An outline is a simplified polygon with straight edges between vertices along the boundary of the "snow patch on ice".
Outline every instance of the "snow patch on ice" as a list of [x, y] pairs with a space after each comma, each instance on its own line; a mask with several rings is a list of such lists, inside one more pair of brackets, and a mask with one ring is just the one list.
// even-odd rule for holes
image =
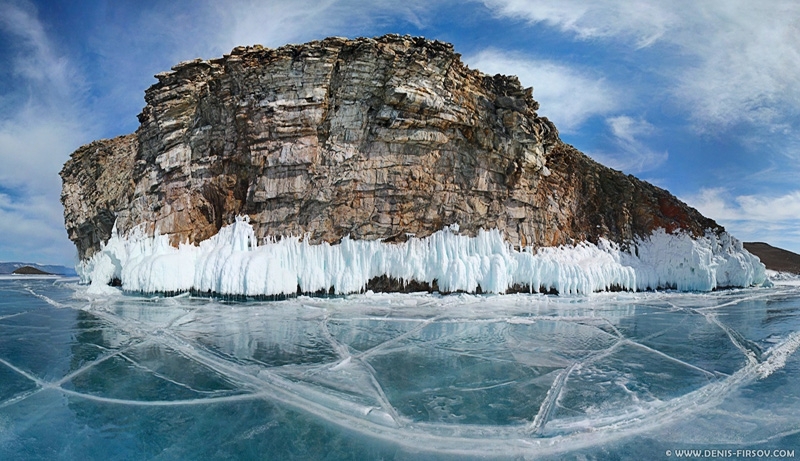
[[756, 371], [762, 380], [776, 371], [782, 369], [785, 365], [788, 358], [795, 353], [800, 346], [800, 332], [793, 332], [786, 340], [768, 350], [766, 354], [766, 358], [763, 362], [759, 364]]
[[796, 274], [789, 272], [781, 272], [767, 269], [766, 274], [768, 278], [773, 284], [777, 285], [800, 286], [800, 274]]
[[396, 279], [432, 283], [436, 280], [442, 292], [457, 291], [503, 293], [513, 287], [527, 287], [532, 291], [556, 289], [560, 294], [586, 294], [613, 289], [638, 290], [672, 288], [682, 291], [709, 291], [719, 287], [745, 287], [768, 283], [764, 265], [729, 234], [709, 232], [698, 239], [684, 233], [668, 233], [660, 228], [647, 238], [635, 241], [628, 251], [603, 238], [597, 245], [587, 242], [565, 246], [515, 250], [498, 230], [480, 230], [475, 238], [458, 234], [458, 226], [451, 226], [424, 238], [412, 238], [401, 244], [345, 238], [337, 246], [326, 243], [313, 245], [298, 237], [267, 239], [259, 245], [246, 215], [198, 245], [183, 243], [177, 248], [171, 246], [167, 235], [146, 236], [139, 227], [123, 237], [114, 229], [111, 237], [98, 253], [77, 265], [83, 283], [90, 283], [92, 290], [103, 291], [112, 279], [120, 279], [124, 290], [144, 293], [197, 291], [236, 295], [291, 295], [300, 291], [310, 293], [332, 289], [339, 294], [362, 292], [369, 280], [383, 275]]

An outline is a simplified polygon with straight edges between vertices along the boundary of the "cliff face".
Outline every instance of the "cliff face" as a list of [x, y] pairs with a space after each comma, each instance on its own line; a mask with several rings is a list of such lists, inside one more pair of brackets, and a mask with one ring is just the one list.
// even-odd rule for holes
[[349, 234], [354, 239], [404, 240], [408, 233], [423, 237], [456, 222], [464, 233], [475, 235], [478, 229], [499, 228], [511, 243], [543, 247], [602, 237], [622, 243], [660, 227], [697, 234], [720, 227], [663, 190], [600, 165], [560, 140], [554, 124], [536, 114], [538, 105], [515, 77], [489, 76], [467, 68], [449, 44], [417, 38], [386, 36], [375, 39], [330, 39], [275, 49], [240, 47], [220, 59], [185, 62], [157, 76], [158, 82], [146, 91], [146, 106], [139, 116], [141, 125], [135, 134], [94, 142], [75, 151], [62, 171], [66, 228], [82, 259], [91, 256], [110, 235], [114, 220], [122, 233], [143, 222], [148, 233], [170, 234], [172, 242], [205, 240], [242, 213], [249, 215], [258, 237], [308, 234], [311, 242], [334, 242]]

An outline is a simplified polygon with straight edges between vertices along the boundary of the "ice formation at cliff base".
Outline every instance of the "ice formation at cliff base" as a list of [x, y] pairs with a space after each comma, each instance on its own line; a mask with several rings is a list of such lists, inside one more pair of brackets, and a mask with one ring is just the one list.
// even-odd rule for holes
[[708, 291], [723, 287], [744, 287], [768, 284], [764, 265], [729, 234], [708, 232], [697, 239], [685, 233], [668, 233], [659, 228], [646, 238], [636, 240], [626, 249], [603, 238], [596, 244], [584, 242], [571, 246], [515, 249], [498, 230], [481, 230], [475, 238], [458, 234], [458, 226], [451, 226], [424, 238], [411, 237], [401, 244], [343, 238], [339, 244], [311, 244], [299, 237], [287, 237], [258, 242], [247, 217], [238, 217], [234, 223], [221, 229], [218, 234], [198, 245], [182, 244], [177, 248], [171, 246], [167, 235], [146, 236], [139, 228], [123, 237], [115, 231], [100, 251], [77, 266], [82, 281], [101, 291], [114, 279], [120, 280], [123, 290], [142, 293], [195, 291], [227, 295], [290, 295], [300, 293], [332, 292], [343, 294], [363, 291], [371, 279], [382, 276], [405, 281], [436, 283], [440, 291], [505, 293], [510, 289], [556, 291], [561, 294], [587, 294], [615, 289], [632, 290], [675, 289], [682, 291]]

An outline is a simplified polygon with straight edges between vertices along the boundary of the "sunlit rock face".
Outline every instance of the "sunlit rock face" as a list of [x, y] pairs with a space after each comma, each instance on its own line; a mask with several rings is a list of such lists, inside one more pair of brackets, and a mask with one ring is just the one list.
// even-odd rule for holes
[[489, 76], [465, 66], [449, 43], [389, 35], [373, 39], [334, 38], [278, 48], [238, 47], [220, 59], [187, 61], [157, 76], [158, 82], [145, 92], [146, 105], [139, 117], [141, 125], [135, 134], [95, 142], [76, 150], [62, 171], [66, 227], [83, 260], [97, 252], [110, 235], [114, 220], [121, 234], [144, 222], [146, 233], [168, 234], [173, 244], [206, 240], [239, 215], [249, 215], [256, 237], [306, 234], [311, 243], [336, 242], [348, 235], [353, 239], [404, 241], [410, 233], [422, 238], [455, 223], [462, 233], [475, 236], [479, 229], [498, 229], [511, 244], [538, 247], [605, 238], [623, 245], [658, 228], [687, 231], [696, 236], [723, 229], [664, 190], [600, 165], [561, 141], [553, 123], [537, 114], [538, 104], [515, 77]]

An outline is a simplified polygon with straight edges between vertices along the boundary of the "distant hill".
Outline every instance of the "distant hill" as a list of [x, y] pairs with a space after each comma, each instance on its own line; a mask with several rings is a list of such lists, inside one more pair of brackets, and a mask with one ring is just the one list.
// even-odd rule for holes
[[0, 262], [0, 275], [9, 275], [22, 268], [27, 267], [41, 271], [42, 273], [66, 276], [75, 276], [77, 275], [74, 269], [65, 266], [55, 265], [42, 265], [33, 263], [15, 262]]
[[746, 250], [755, 255], [762, 261], [768, 269], [776, 271], [800, 274], [800, 255], [787, 250], [777, 248], [763, 242], [745, 242], [744, 246]]

